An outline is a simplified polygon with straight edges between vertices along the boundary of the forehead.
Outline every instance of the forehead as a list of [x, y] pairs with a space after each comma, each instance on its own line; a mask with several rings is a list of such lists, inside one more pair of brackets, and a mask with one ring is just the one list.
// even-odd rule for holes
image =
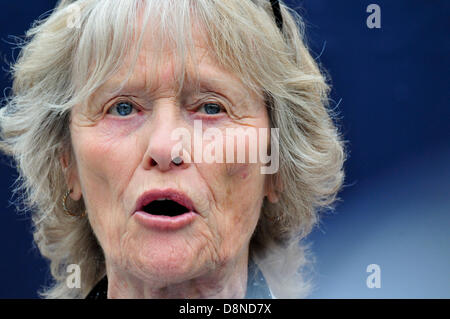
[[151, 32], [144, 32], [141, 41], [134, 41], [131, 49], [126, 55], [117, 73], [109, 79], [105, 83], [100, 89], [110, 92], [116, 90], [129, 89], [135, 91], [145, 90], [147, 92], [170, 89], [180, 92], [185, 89], [195, 90], [205, 86], [218, 87], [232, 91], [248, 92], [237, 75], [228, 70], [217, 61], [213, 49], [201, 27], [195, 26], [192, 29], [192, 41], [186, 41], [186, 46], [182, 48], [177, 44], [168, 42], [161, 42], [160, 39], [155, 39]]

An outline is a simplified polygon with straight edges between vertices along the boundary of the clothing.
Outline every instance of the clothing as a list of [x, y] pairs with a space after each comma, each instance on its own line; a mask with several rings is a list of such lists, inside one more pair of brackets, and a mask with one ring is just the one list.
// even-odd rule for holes
[[[247, 292], [246, 293], [245, 299], [271, 299], [272, 297], [270, 290], [265, 279], [263, 275], [259, 269], [254, 263], [250, 263], [248, 270]], [[108, 281], [107, 277], [105, 276], [98, 282], [85, 299], [98, 300], [107, 299]]]

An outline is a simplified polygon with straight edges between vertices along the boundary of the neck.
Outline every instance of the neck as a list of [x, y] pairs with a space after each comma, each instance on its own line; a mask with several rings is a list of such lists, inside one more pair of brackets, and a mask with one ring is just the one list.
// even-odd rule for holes
[[247, 285], [248, 267], [248, 259], [247, 257], [242, 261], [233, 263], [226, 266], [208, 272], [200, 276], [182, 282], [167, 284], [167, 279], [163, 281], [158, 280], [148, 281], [133, 275], [128, 272], [121, 271], [112, 267], [107, 267], [108, 287], [107, 298], [144, 299], [159, 299], [168, 298], [172, 299], [181, 298], [187, 299], [208, 298], [224, 299], [241, 298], [245, 297]]

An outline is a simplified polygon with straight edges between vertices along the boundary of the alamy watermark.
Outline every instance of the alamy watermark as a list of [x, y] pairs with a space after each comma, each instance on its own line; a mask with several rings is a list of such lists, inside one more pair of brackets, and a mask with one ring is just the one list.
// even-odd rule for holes
[[73, 289], [77, 288], [77, 289], [81, 288], [81, 269], [79, 265], [77, 264], [71, 264], [67, 266], [66, 271], [69, 274], [66, 279], [66, 284], [68, 288]]
[[366, 24], [369, 29], [377, 28], [377, 29], [381, 28], [381, 9], [379, 5], [377, 4], [371, 4], [367, 6], [366, 11], [366, 12], [371, 14], [366, 18]]
[[374, 288], [381, 288], [381, 269], [379, 265], [377, 264], [371, 264], [367, 266], [366, 271], [366, 272], [371, 273], [368, 277], [367, 276], [366, 283], [367, 287], [371, 289]]
[[[263, 165], [260, 170], [261, 174], [273, 174], [279, 171], [279, 128], [258, 128], [251, 127], [227, 128], [223, 130], [216, 127], [210, 127], [203, 131], [202, 120], [194, 120], [194, 136], [191, 136], [191, 132], [186, 128], [177, 128], [173, 130], [170, 137], [172, 141], [178, 141], [173, 147], [171, 151], [171, 155], [173, 159], [181, 157], [185, 163], [257, 163], [258, 161]], [[270, 150], [269, 147], [269, 137], [270, 139]], [[194, 149], [191, 149], [191, 144]]]

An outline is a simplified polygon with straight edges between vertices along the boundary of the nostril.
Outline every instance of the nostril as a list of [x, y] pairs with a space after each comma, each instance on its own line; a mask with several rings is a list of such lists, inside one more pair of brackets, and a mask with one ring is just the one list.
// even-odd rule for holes
[[172, 169], [170, 168], [181, 167], [185, 168], [183, 159], [179, 156], [172, 159], [166, 158], [161, 157], [161, 161], [158, 157], [155, 157], [147, 156], [145, 161], [144, 162], [144, 168], [148, 170], [148, 169], [159, 168], [157, 169], [164, 171]]

